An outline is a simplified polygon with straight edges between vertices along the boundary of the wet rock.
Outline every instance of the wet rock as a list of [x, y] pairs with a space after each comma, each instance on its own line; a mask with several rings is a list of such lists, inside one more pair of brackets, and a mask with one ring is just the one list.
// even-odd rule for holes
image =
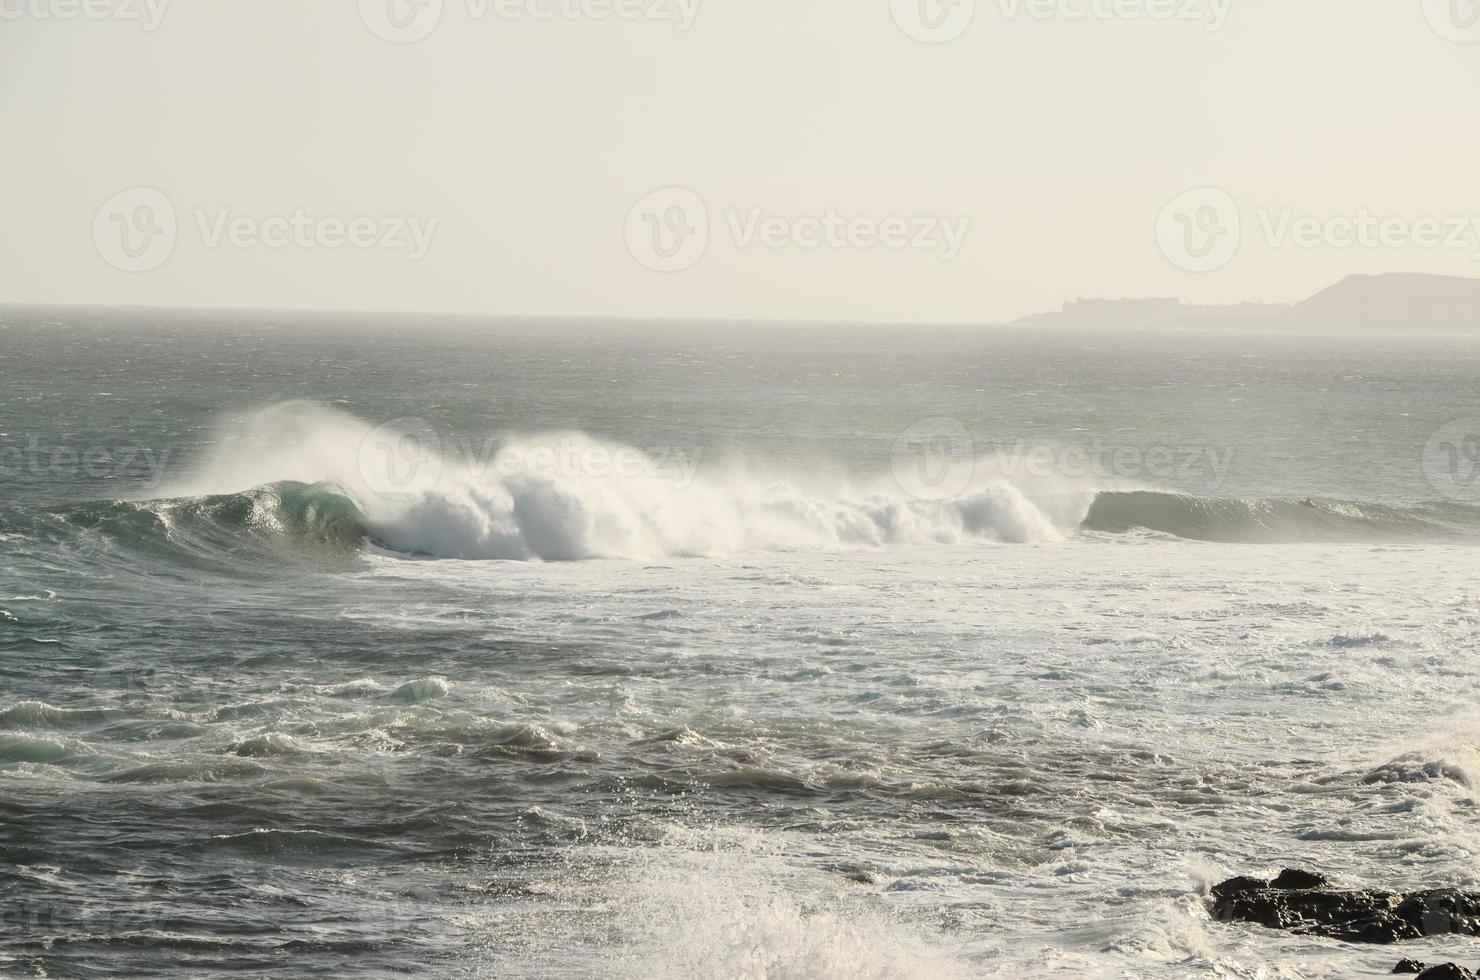
[[1451, 963], [1430, 967], [1416, 960], [1404, 958], [1394, 968], [1392, 974], [1416, 974], [1420, 980], [1476, 980], [1476, 975], [1464, 967]]
[[1448, 963], [1426, 969], [1418, 975], [1418, 980], [1476, 980], [1475, 974], [1465, 968], [1452, 963]]
[[1220, 899], [1250, 891], [1262, 891], [1270, 888], [1270, 884], [1267, 880], [1245, 876], [1237, 876], [1213, 886], [1211, 893], [1215, 899]]
[[1212, 888], [1214, 918], [1226, 922], [1248, 922], [1271, 928], [1353, 942], [1385, 944], [1443, 934], [1480, 935], [1480, 894], [1440, 889], [1405, 894], [1375, 890], [1342, 890], [1331, 888], [1323, 876], [1310, 872], [1287, 869], [1271, 882], [1241, 876], [1230, 879]]
[[1326, 886], [1330, 883], [1325, 876], [1316, 873], [1295, 869], [1284, 869], [1274, 880], [1269, 883], [1268, 887], [1280, 890], [1291, 890], [1321, 888]]

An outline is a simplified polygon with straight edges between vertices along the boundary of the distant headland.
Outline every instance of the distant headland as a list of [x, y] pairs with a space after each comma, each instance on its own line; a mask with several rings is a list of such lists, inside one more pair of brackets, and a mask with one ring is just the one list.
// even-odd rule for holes
[[1480, 333], [1480, 279], [1436, 275], [1395, 273], [1380, 275], [1353, 275], [1296, 304], [1244, 303], [1224, 305], [1191, 305], [1174, 298], [1084, 298], [1066, 302], [1060, 311], [1031, 315], [1016, 321], [1016, 325], [1055, 327], [1245, 327], [1274, 330], [1446, 333]]

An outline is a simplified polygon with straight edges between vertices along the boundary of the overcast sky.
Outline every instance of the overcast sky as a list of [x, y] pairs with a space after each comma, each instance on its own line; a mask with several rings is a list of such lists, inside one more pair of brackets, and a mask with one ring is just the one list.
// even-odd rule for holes
[[654, 316], [992, 322], [1051, 307], [1072, 296], [1175, 295], [1199, 302], [1297, 299], [1352, 272], [1417, 271], [1480, 276], [1480, 8], [1468, 0], [953, 0], [466, 0], [17, 0], [0, 0], [0, 214], [0, 301]]

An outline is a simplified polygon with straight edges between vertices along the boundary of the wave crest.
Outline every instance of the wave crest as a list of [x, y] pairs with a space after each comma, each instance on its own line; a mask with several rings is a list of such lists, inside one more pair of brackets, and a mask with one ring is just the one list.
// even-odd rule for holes
[[[357, 509], [336, 511], [349, 535], [361, 532], [392, 551], [426, 557], [485, 560], [656, 559], [763, 551], [807, 551], [856, 546], [953, 543], [975, 540], [1027, 543], [1061, 541], [1063, 532], [1023, 491], [1004, 481], [986, 481], [954, 501], [923, 501], [887, 484], [857, 489], [840, 480], [819, 487], [755, 476], [732, 466], [680, 479], [634, 448], [604, 443], [577, 432], [506, 438], [499, 449], [520, 458], [636, 459], [630, 473], [561, 466], [505, 472], [438, 455], [419, 443], [420, 461], [435, 478], [390, 493], [377, 457], [367, 462], [365, 446], [386, 440], [386, 430], [322, 406], [294, 403], [268, 408], [224, 433], [217, 451], [203, 462], [197, 479], [174, 489], [180, 494], [225, 493], [248, 487], [336, 487]], [[325, 530], [325, 499], [316, 500], [311, 511], [292, 493], [276, 509], [299, 529]]]

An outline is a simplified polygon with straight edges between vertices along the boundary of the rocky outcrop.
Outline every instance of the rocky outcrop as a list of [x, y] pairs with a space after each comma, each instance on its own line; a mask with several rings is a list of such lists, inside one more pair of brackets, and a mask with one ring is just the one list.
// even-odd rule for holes
[[[1448, 963], [1437, 966], [1424, 968], [1420, 971], [1395, 969], [1394, 972], [1416, 972], [1419, 980], [1476, 980], [1475, 974], [1467, 969], [1452, 963]], [[1399, 963], [1399, 968], [1414, 962], [1410, 959]]]
[[1344, 890], [1331, 887], [1325, 876], [1305, 871], [1287, 870], [1271, 881], [1237, 876], [1212, 888], [1212, 916], [1223, 922], [1246, 922], [1307, 935], [1327, 937], [1345, 941], [1383, 944], [1453, 933], [1480, 937], [1480, 894], [1440, 888], [1404, 894], [1375, 890]]

